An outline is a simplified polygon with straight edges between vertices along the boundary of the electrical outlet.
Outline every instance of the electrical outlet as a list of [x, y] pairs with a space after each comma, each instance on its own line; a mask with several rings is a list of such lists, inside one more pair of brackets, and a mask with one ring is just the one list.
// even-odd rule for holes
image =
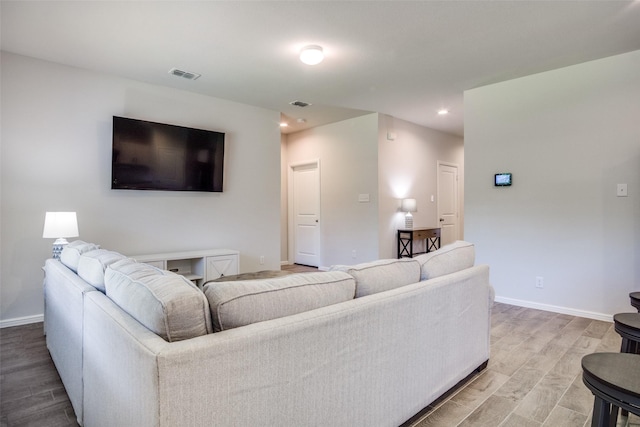
[[260, 256], [260, 259], [259, 260], [261, 265], [263, 265], [265, 262], [265, 258], [264, 256]]
[[537, 276], [536, 279], [535, 287], [538, 288], [544, 288], [544, 278], [540, 276]]

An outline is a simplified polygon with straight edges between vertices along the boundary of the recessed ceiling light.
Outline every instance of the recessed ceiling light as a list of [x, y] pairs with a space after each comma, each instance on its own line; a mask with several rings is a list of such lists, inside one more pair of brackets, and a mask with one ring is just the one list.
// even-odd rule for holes
[[300, 52], [300, 60], [304, 63], [310, 65], [314, 65], [318, 64], [323, 61], [324, 55], [323, 50], [321, 46], [314, 45], [304, 46]]
[[281, 122], [280, 125], [280, 127], [286, 127], [289, 125], [285, 122]]
[[436, 113], [439, 115], [447, 115], [449, 112], [449, 110], [445, 109], [441, 109]]

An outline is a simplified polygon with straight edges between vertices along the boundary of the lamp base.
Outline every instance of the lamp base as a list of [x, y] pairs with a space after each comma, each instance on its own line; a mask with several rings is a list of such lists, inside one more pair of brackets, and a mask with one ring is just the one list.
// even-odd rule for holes
[[405, 217], [405, 229], [409, 229], [407, 230], [413, 229], [413, 218], [411, 214], [409, 213], [407, 213]]
[[60, 259], [61, 252], [68, 243], [68, 241], [64, 238], [59, 238], [54, 241], [53, 245], [52, 256], [53, 259]]

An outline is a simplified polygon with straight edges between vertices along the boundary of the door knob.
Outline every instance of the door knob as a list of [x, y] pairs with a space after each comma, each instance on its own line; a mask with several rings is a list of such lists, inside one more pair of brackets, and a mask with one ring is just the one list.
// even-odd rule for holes
[[440, 222], [444, 222], [444, 219], [442, 218], [439, 219]]

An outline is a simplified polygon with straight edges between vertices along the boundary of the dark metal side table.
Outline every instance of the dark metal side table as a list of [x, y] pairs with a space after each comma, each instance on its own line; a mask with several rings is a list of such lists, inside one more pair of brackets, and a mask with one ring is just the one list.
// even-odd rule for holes
[[633, 292], [629, 294], [630, 300], [630, 304], [637, 309], [637, 310], [640, 314], [640, 292]]
[[594, 395], [594, 404], [592, 420], [592, 426], [609, 427], [615, 427], [619, 408], [640, 416], [640, 355], [625, 353], [593, 353], [582, 357], [583, 381], [586, 386]]
[[[434, 251], [440, 248], [440, 244], [441, 228], [417, 228], [415, 229], [399, 229], [397, 233], [397, 258], [407, 257], [412, 258], [413, 256]], [[425, 243], [425, 252], [414, 252], [414, 242], [422, 239]]]

